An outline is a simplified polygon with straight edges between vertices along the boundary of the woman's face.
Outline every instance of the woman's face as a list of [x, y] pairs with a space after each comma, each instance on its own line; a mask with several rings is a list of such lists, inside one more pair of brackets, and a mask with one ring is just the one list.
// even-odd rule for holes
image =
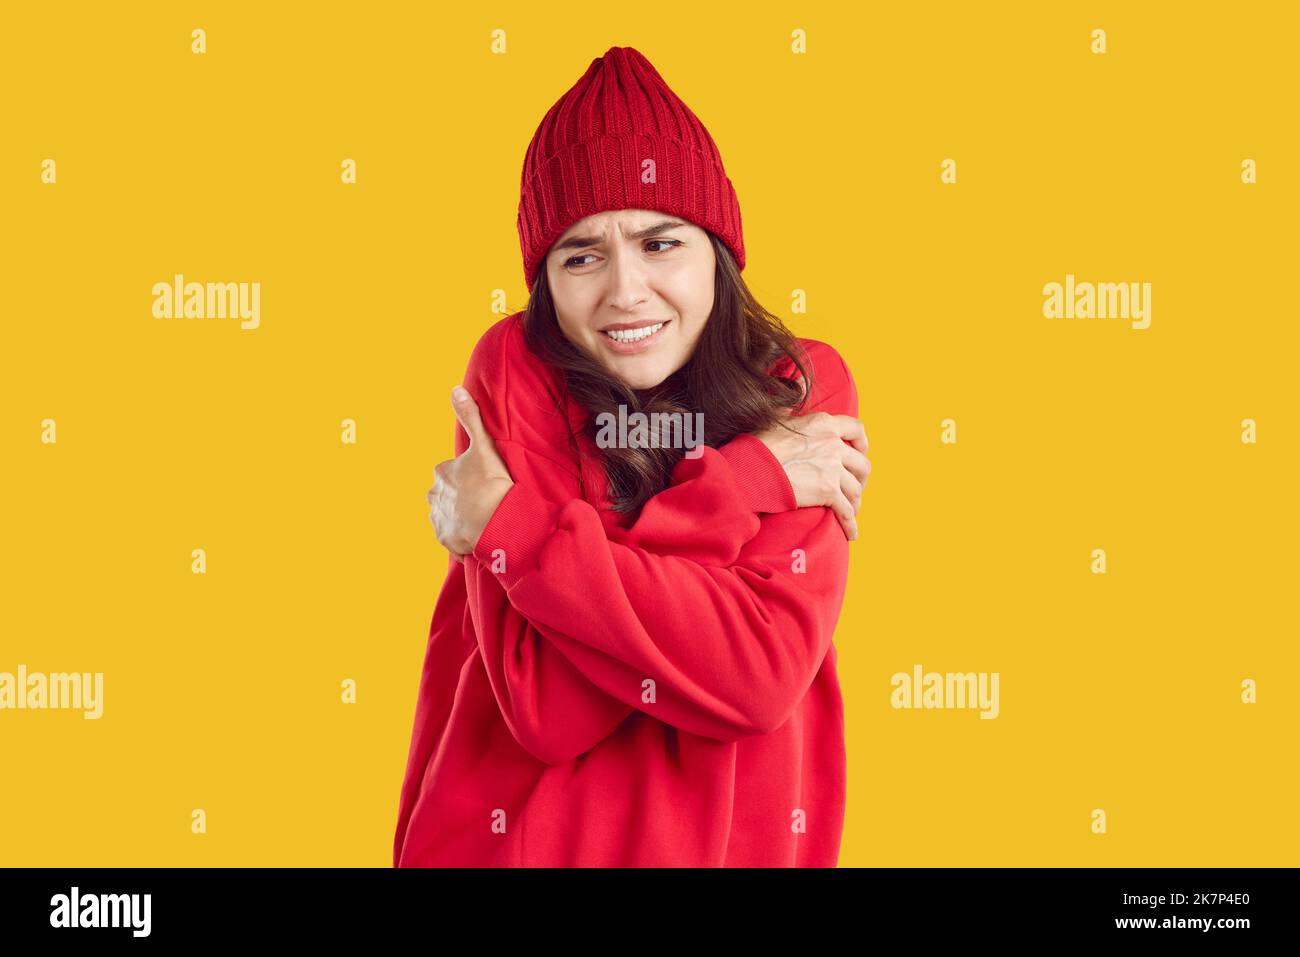
[[[571, 342], [592, 356], [634, 390], [656, 386], [687, 363], [713, 307], [716, 258], [706, 231], [679, 217], [656, 211], [634, 209], [602, 212], [577, 221], [552, 245], [544, 263], [560, 329]], [[608, 333], [625, 328], [616, 339]]]

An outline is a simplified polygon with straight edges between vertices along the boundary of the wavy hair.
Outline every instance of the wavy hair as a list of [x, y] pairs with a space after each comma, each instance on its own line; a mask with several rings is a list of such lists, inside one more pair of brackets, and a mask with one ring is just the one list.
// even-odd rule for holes
[[[559, 326], [544, 262], [532, 287], [523, 322], [525, 343], [536, 356], [561, 372], [570, 394], [590, 415], [583, 426], [594, 441], [600, 413], [610, 413], [617, 419], [620, 404], [631, 413], [702, 413], [705, 445], [717, 448], [741, 433], [761, 431], [782, 423], [783, 413], [799, 414], [813, 388], [811, 365], [793, 333], [777, 317], [759, 304], [744, 281], [728, 248], [713, 232], [706, 230], [716, 255], [714, 305], [689, 361], [660, 384], [645, 390], [632, 389], [564, 335]], [[621, 446], [600, 448], [612, 508], [619, 512], [637, 512], [650, 497], [669, 486], [674, 468], [685, 453], [685, 448]], [[794, 379], [773, 375], [768, 370], [784, 355], [790, 358], [807, 388]]]

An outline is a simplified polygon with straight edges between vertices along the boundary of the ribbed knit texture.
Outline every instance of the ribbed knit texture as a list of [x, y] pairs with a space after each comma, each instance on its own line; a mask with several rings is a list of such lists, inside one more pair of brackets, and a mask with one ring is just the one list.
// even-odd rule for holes
[[[521, 174], [521, 195], [517, 220], [527, 286], [531, 291], [540, 264], [555, 241], [574, 223], [598, 212], [632, 208], [656, 210], [683, 218], [718, 235], [743, 270], [745, 258], [739, 202], [714, 141], [702, 123], [665, 82], [651, 63], [635, 48], [615, 46], [591, 63], [585, 74], [545, 114], [527, 150]], [[654, 160], [654, 182], [646, 182], [645, 160]]]

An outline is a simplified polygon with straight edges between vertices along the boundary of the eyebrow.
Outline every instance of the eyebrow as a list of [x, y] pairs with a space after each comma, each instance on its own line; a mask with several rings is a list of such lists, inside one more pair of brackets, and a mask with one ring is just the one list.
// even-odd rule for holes
[[[686, 223], [670, 220], [666, 220], [636, 232], [627, 235], [627, 239], [635, 241], [645, 239], [678, 227], [684, 227]], [[572, 248], [581, 248], [600, 244], [603, 240], [602, 236], [593, 235], [589, 236], [574, 236], [557, 243], [552, 251], [557, 251]]]

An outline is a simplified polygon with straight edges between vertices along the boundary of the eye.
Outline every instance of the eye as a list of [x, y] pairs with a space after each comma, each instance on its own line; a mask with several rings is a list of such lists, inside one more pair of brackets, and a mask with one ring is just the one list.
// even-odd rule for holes
[[[566, 268], [578, 267], [589, 264], [578, 261], [586, 258], [594, 254], [583, 254], [570, 257], [564, 261], [563, 267]], [[673, 239], [652, 239], [646, 241], [647, 245], [654, 244], [666, 244], [669, 249], [684, 245], [684, 241]], [[667, 251], [666, 249], [647, 250], [653, 253], [661, 253]]]

